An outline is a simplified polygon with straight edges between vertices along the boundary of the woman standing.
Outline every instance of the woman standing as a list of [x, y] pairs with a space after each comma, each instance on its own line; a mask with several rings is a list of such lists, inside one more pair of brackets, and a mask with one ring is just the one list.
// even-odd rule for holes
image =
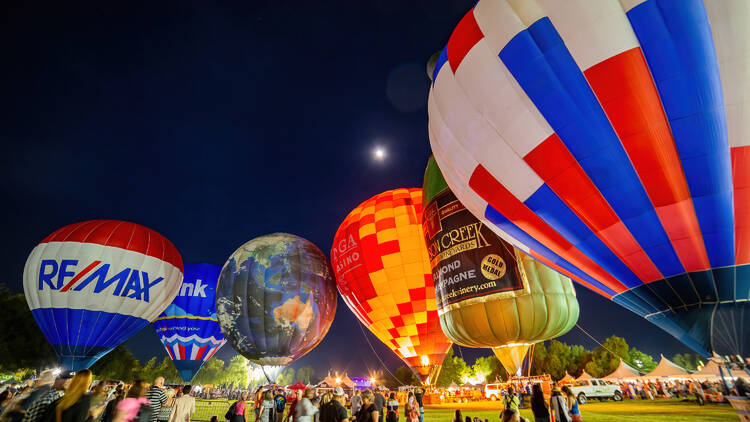
[[263, 392], [257, 420], [260, 422], [274, 422], [272, 416], [273, 412], [275, 408], [275, 404], [271, 390], [267, 390]]
[[407, 396], [406, 400], [405, 409], [405, 418], [407, 422], [419, 422], [419, 406], [416, 399], [414, 394], [411, 390]]
[[182, 390], [182, 395], [174, 400], [173, 408], [169, 422], [190, 422], [190, 416], [195, 413], [195, 398], [189, 394], [192, 389], [192, 385], [185, 385]]
[[571, 419], [572, 422], [583, 422], [582, 416], [580, 412], [577, 400], [571, 389], [567, 386], [562, 386], [562, 393], [566, 396], [568, 403], [568, 407]]
[[389, 398], [386, 404], [386, 422], [398, 422], [399, 418], [398, 411], [399, 403], [394, 392], [389, 393]]
[[550, 422], [550, 412], [549, 410], [550, 406], [545, 398], [540, 384], [534, 384], [532, 388], [532, 393], [530, 403], [535, 422]]
[[247, 406], [246, 400], [247, 396], [247, 393], [245, 393], [240, 396], [239, 400], [232, 404], [229, 409], [228, 413], [231, 417], [230, 422], [245, 422], [245, 413]]
[[55, 422], [85, 422], [89, 417], [89, 413], [91, 402], [91, 398], [87, 393], [92, 381], [92, 374], [89, 369], [77, 371], [65, 393], [58, 403], [55, 409]]
[[374, 403], [374, 395], [371, 390], [367, 390], [362, 393], [362, 405], [356, 417], [356, 422], [377, 422], [379, 417], [379, 413]]

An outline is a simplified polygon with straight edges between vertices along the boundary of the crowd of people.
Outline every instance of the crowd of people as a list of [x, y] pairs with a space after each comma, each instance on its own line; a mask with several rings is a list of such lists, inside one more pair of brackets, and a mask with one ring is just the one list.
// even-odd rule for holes
[[190, 422], [190, 417], [195, 411], [195, 399], [191, 394], [192, 388], [189, 384], [177, 390], [164, 387], [164, 378], [158, 376], [152, 384], [138, 380], [129, 385], [115, 381], [99, 381], [93, 384], [93, 375], [90, 370], [85, 369], [74, 373], [62, 372], [57, 375], [48, 370], [41, 373], [38, 379], [21, 386], [11, 386], [0, 392], [0, 422]]

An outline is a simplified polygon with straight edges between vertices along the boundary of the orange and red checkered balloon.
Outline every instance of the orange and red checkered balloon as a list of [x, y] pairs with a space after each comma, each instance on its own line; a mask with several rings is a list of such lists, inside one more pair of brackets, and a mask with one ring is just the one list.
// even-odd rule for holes
[[351, 310], [381, 341], [387, 345], [419, 375], [423, 383], [429, 384], [434, 382], [451, 343], [442, 332], [436, 308], [436, 302], [430, 264], [422, 233], [422, 190], [417, 188], [388, 190], [362, 203], [348, 215], [337, 231], [331, 253], [331, 259], [340, 293]]

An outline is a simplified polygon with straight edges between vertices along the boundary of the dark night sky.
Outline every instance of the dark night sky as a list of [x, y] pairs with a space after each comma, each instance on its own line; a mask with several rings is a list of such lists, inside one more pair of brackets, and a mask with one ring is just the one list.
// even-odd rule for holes
[[[0, 222], [4, 240], [1, 280], [20, 293], [25, 258], [39, 240], [58, 227], [82, 220], [104, 218], [131, 220], [159, 231], [178, 247], [185, 262], [223, 263], [238, 246], [258, 235], [280, 231], [299, 234], [328, 252], [337, 226], [354, 206], [375, 194], [390, 188], [420, 186], [429, 151], [426, 103], [428, 82], [423, 65], [431, 54], [442, 47], [461, 16], [475, 2], [432, 0], [357, 2], [253, 1], [231, 3], [176, 1], [77, 4], [53, 2], [2, 2], [0, 87], [1, 191], [5, 216]], [[600, 340], [614, 333], [655, 357], [689, 351], [674, 338], [623, 308], [579, 287], [580, 324]], [[337, 316], [324, 342], [293, 366], [312, 364], [320, 376], [330, 367], [358, 376], [379, 366], [350, 311], [340, 299]], [[150, 325], [126, 343], [138, 358], [166, 355]], [[399, 361], [372, 335], [375, 350], [393, 370]], [[561, 340], [593, 348], [596, 344], [574, 329]], [[375, 164], [370, 155], [376, 144], [388, 148], [388, 160]], [[489, 351], [462, 349], [470, 360]], [[235, 353], [228, 345], [217, 355], [226, 360]]]

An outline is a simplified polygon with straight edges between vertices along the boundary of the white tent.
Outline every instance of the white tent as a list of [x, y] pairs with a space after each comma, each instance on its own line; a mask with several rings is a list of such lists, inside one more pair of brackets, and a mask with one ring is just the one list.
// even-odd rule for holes
[[661, 355], [660, 363], [650, 372], [642, 377], [640, 379], [682, 379], [689, 378], [689, 372]]
[[708, 360], [708, 363], [699, 370], [691, 374], [690, 378], [698, 380], [717, 380], [721, 379], [721, 373], [719, 369], [719, 365], [722, 365], [723, 373], [725, 377], [730, 377], [736, 378], [741, 377], [745, 378], [749, 375], [742, 370], [735, 369], [730, 372], [725, 365], [724, 359], [716, 355]]
[[581, 380], [591, 379], [594, 378], [590, 375], [584, 370], [581, 375], [577, 379], [576, 377], [576, 381]]
[[627, 364], [620, 358], [620, 363], [617, 369], [602, 379], [611, 380], [634, 379], [640, 376], [641, 374], [639, 371]]

